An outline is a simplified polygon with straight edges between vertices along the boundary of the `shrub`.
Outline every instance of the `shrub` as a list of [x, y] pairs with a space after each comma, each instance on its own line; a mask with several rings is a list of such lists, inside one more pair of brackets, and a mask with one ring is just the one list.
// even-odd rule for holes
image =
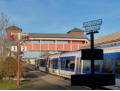
[[[0, 75], [3, 77], [8, 78], [11, 79], [9, 78], [13, 78], [17, 77], [17, 60], [14, 58], [9, 56], [5, 58], [0, 60]], [[20, 73], [21, 71], [20, 75], [21, 77], [25, 75], [25, 71], [24, 67], [22, 63], [22, 62], [21, 60]]]

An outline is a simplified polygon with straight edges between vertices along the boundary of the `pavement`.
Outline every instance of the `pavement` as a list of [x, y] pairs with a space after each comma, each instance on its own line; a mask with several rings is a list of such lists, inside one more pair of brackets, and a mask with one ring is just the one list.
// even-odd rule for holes
[[27, 90], [90, 90], [90, 88], [82, 86], [81, 87], [79, 86], [72, 86], [70, 85], [70, 81], [68, 80], [66, 80], [62, 78], [49, 74], [43, 72], [37, 71], [29, 71], [28, 73], [27, 71], [26, 79], [29, 80], [29, 84], [28, 82], [22, 89]]
[[[26, 66], [25, 68], [27, 69], [27, 73], [25, 77], [27, 81], [28, 79], [29, 81], [29, 83], [25, 84], [25, 86], [21, 89], [30, 90], [91, 90], [91, 88], [83, 86], [71, 86], [70, 80], [66, 80], [57, 76], [46, 73], [45, 72], [37, 71], [34, 70], [34, 67], [31, 68]], [[116, 85], [112, 86], [103, 86], [107, 89], [116, 90], [120, 90], [120, 79], [116, 79]], [[96, 88], [96, 90], [103, 90], [100, 88]]]
[[117, 79], [115, 80], [116, 84], [112, 86], [104, 86], [107, 88], [114, 90], [120, 90], [120, 79]]

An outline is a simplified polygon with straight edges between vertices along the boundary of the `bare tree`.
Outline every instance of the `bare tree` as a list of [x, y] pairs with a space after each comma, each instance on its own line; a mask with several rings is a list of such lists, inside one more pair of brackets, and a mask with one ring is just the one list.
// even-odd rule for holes
[[2, 11], [0, 18], [0, 56], [3, 57], [5, 55], [6, 51], [6, 46], [7, 42], [6, 35], [6, 29], [8, 25], [9, 19], [7, 15], [6, 17]]

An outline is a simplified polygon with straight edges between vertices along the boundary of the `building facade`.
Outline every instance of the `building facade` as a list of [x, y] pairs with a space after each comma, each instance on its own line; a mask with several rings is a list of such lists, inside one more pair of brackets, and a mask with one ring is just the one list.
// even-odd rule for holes
[[29, 40], [24, 43], [25, 44], [23, 45], [27, 47], [27, 51], [73, 51], [78, 50], [90, 41], [88, 39], [84, 34], [84, 31], [77, 28], [75, 28], [69, 31], [65, 34], [49, 33], [26, 33], [22, 34], [22, 29], [19, 28], [15, 26], [11, 26], [7, 28], [7, 40], [14, 41], [18, 40], [22, 40], [24, 38], [22, 37], [28, 36], [29, 38]]

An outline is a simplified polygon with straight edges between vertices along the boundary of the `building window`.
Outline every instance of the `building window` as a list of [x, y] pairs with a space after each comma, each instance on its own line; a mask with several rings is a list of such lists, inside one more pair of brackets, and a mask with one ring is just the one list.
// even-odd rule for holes
[[41, 43], [55, 43], [55, 41], [53, 40], [42, 40]]
[[68, 44], [68, 41], [64, 41], [60, 40], [56, 42], [59, 44]]
[[86, 41], [82, 41], [83, 45], [85, 42]]
[[40, 43], [40, 41], [25, 41], [25, 43]]

